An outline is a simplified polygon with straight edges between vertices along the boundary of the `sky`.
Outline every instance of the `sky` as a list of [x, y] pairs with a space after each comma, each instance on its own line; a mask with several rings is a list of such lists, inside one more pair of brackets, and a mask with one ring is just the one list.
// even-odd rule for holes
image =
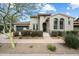
[[[60, 13], [68, 15], [74, 17], [79, 17], [79, 4], [67, 3], [45, 3], [45, 5], [40, 9], [42, 10], [37, 9], [32, 11], [32, 15], [35, 15], [39, 13], [52, 14], [56, 14]], [[29, 21], [30, 19], [28, 16], [27, 20], [25, 17], [24, 20], [21, 21]], [[41, 4], [37, 5], [40, 6], [40, 5]]]

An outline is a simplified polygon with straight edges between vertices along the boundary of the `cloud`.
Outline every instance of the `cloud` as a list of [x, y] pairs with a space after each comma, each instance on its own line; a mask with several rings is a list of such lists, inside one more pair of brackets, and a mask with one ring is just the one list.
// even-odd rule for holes
[[51, 11], [52, 11], [56, 12], [56, 8], [55, 7], [50, 5], [51, 4], [45, 4], [41, 9], [39, 13], [45, 13]]
[[70, 15], [70, 13], [68, 12], [65, 13], [68, 15]]
[[70, 6], [72, 10], [73, 10], [79, 7], [79, 4], [75, 3], [70, 3]]
[[70, 10], [70, 7], [67, 7], [67, 10]]
[[47, 4], [41, 9], [45, 11], [48, 10], [46, 11], [51, 10], [56, 11], [56, 8], [55, 7], [50, 5], [51, 4]]
[[45, 11], [41, 11], [38, 13], [47, 13]]

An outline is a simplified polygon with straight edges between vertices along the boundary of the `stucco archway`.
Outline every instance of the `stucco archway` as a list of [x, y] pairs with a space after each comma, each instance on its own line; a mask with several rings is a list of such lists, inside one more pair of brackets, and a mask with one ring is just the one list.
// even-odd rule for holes
[[47, 30], [47, 25], [45, 21], [42, 25], [43, 25], [43, 32], [46, 32]]
[[49, 17], [48, 19], [46, 19], [45, 23], [44, 21], [42, 25], [43, 31], [44, 32], [48, 32], [49, 30]]

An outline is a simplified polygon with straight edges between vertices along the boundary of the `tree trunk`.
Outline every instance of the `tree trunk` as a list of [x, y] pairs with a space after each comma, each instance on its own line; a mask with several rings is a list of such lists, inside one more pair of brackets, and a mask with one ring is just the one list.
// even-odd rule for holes
[[12, 34], [14, 33], [11, 32], [12, 26], [10, 21], [10, 25], [9, 34], [9, 38], [12, 48], [15, 48], [15, 44], [13, 39], [13, 35]]
[[3, 32], [5, 35], [6, 31], [6, 28], [5, 17], [3, 17], [3, 25], [4, 29], [3, 27]]

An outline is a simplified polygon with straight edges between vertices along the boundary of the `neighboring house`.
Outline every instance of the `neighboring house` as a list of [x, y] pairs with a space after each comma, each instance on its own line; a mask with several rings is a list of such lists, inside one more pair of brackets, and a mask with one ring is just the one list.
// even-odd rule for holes
[[75, 31], [79, 31], [79, 18], [75, 20], [74, 23], [74, 29]]
[[[40, 31], [52, 33], [50, 32], [55, 31], [70, 31], [74, 30], [74, 19], [76, 18], [63, 14], [57, 14], [53, 15], [49, 14], [39, 14], [35, 16], [30, 16], [31, 20], [30, 22], [26, 22], [22, 23], [24, 22], [18, 23], [17, 22], [14, 26], [14, 30], [16, 31], [30, 29], [31, 30], [35, 30]], [[27, 29], [24, 29], [25, 28]]]
[[25, 30], [29, 30], [30, 24], [30, 22], [17, 22], [19, 23], [15, 23], [14, 26], [14, 30], [17, 31]]

